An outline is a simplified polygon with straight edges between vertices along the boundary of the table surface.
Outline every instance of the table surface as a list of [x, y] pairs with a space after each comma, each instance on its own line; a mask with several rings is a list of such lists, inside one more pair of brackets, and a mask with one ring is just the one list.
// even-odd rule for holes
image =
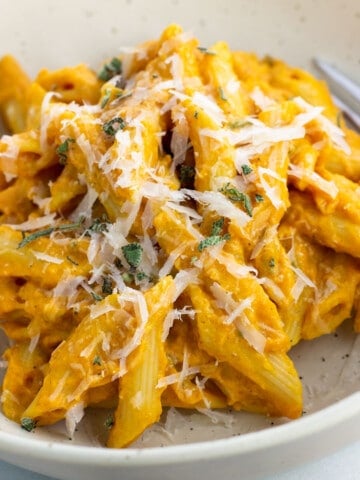
[[[359, 480], [360, 476], [360, 440], [357, 443], [350, 445], [334, 454], [303, 466], [294, 470], [269, 477], [262, 480], [307, 480], [311, 479], [322, 480]], [[19, 468], [0, 461], [0, 480], [54, 480], [49, 477], [25, 471]]]

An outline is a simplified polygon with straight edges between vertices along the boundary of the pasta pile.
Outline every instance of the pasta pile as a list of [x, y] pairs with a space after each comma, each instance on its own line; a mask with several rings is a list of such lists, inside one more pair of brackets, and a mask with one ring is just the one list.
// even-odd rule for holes
[[89, 405], [114, 409], [107, 445], [116, 448], [127, 446], [160, 417], [163, 407], [210, 409], [229, 408], [297, 419], [302, 413], [302, 386], [288, 351], [300, 341], [333, 332], [344, 320], [352, 316], [356, 333], [360, 330], [360, 136], [347, 128], [324, 83], [305, 72], [270, 57], [260, 59], [254, 54], [231, 50], [223, 41], [204, 49], [193, 36], [171, 24], [160, 37], [105, 63], [97, 74], [83, 64], [54, 71], [41, 70], [32, 82], [10, 55], [0, 60], [0, 111], [10, 135], [0, 137], [0, 325], [11, 342], [3, 356], [7, 367], [2, 389], [2, 410], [6, 416], [28, 430], [65, 419], [70, 437]]

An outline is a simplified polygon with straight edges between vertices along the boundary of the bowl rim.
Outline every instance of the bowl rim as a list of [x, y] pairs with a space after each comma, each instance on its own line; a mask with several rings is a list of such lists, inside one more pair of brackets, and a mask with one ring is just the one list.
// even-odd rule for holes
[[41, 439], [33, 440], [0, 430], [0, 456], [7, 453], [11, 454], [24, 451], [28, 457], [50, 461], [58, 462], [65, 458], [68, 465], [78, 465], [83, 464], [89, 466], [108, 464], [120, 467], [135, 468], [158, 465], [177, 464], [219, 458], [228, 458], [234, 456], [240, 456], [290, 444], [302, 440], [315, 434], [323, 433], [360, 415], [360, 390], [320, 410], [284, 424], [234, 437], [161, 447], [113, 449], [104, 447], [62, 444], [58, 442]]

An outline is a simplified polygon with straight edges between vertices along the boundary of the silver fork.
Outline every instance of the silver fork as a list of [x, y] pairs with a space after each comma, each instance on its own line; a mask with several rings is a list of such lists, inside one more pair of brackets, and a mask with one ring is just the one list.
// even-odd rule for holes
[[329, 85], [334, 101], [343, 112], [349, 121], [360, 131], [360, 86], [337, 68], [315, 57], [314, 63], [321, 73]]

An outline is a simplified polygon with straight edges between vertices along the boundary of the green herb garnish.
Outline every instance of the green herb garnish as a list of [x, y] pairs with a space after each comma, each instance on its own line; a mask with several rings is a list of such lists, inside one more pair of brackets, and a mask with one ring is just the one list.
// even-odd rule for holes
[[216, 245], [223, 241], [229, 240], [230, 239], [230, 235], [228, 233], [224, 235], [221, 235], [222, 230], [224, 225], [224, 218], [222, 217], [214, 222], [213, 222], [211, 231], [210, 236], [207, 237], [201, 241], [200, 242], [198, 246], [198, 250], [201, 252], [208, 247]]
[[248, 175], [249, 174], [253, 171], [251, 167], [249, 165], [245, 164], [243, 164], [242, 166], [241, 164], [241, 169], [244, 175]]
[[85, 218], [80, 218], [79, 222], [73, 223], [60, 225], [52, 227], [42, 230], [38, 231], [23, 237], [23, 238], [19, 243], [17, 248], [21, 248], [35, 240], [41, 237], [49, 236], [51, 234], [56, 231], [70, 231], [77, 230], [82, 224]]
[[140, 271], [136, 273], [136, 279], [139, 281], [141, 281], [145, 279], [149, 279], [149, 277], [145, 272], [141, 271]]
[[220, 192], [227, 196], [230, 200], [234, 202], [238, 202], [242, 203], [247, 213], [251, 218], [252, 214], [252, 206], [250, 198], [248, 195], [231, 186], [228, 182], [225, 186], [220, 189]]
[[195, 172], [195, 168], [193, 166], [185, 165], [180, 165], [180, 169], [179, 174], [181, 186], [183, 188], [193, 189], [194, 185]]
[[104, 108], [107, 104], [109, 101], [111, 97], [112, 90], [110, 89], [106, 89], [101, 104], [101, 108]]
[[90, 292], [90, 293], [93, 298], [96, 302], [99, 301], [103, 300], [103, 297], [95, 292], [93, 291]]
[[222, 242], [222, 241], [226, 241], [230, 239], [230, 234], [227, 234], [223, 235], [218, 235], [210, 236], [206, 238], [199, 242], [198, 249], [201, 252], [208, 247], [216, 245]]
[[124, 120], [120, 117], [116, 117], [111, 120], [103, 124], [103, 130], [106, 134], [110, 136], [114, 136], [119, 130], [123, 130], [126, 126], [126, 124]]
[[263, 62], [270, 66], [271, 67], [273, 67], [275, 64], [275, 60], [272, 56], [268, 55], [265, 55], [263, 59]]
[[221, 234], [224, 224], [224, 217], [222, 217], [220, 218], [214, 222], [213, 222], [210, 236], [216, 236]]
[[263, 202], [264, 200], [263, 196], [260, 194], [255, 194], [255, 198], [256, 202]]
[[104, 278], [103, 276], [102, 293], [103, 293], [107, 295], [112, 294], [113, 289], [111, 277], [106, 276]]
[[106, 89], [101, 104], [101, 108], [105, 108], [105, 107], [109, 102], [111, 100], [124, 99], [131, 96], [133, 92], [124, 93], [122, 89], [120, 87], [116, 87], [116, 89]]
[[75, 139], [71, 138], [68, 138], [63, 142], [56, 148], [56, 152], [59, 157], [59, 163], [63, 165], [65, 165], [67, 160], [67, 156], [69, 151], [69, 144], [71, 143], [75, 143]]
[[340, 112], [338, 112], [336, 118], [336, 123], [338, 127], [341, 127], [342, 125], [342, 113]]
[[36, 427], [36, 422], [32, 419], [28, 417], [23, 417], [21, 420], [21, 428], [22, 428], [27, 431], [30, 432]]
[[96, 355], [93, 360], [92, 364], [95, 365], [101, 366], [102, 365], [101, 358], [99, 355]]
[[227, 98], [222, 87], [219, 87], [218, 89], [220, 98], [222, 99], [220, 100], [227, 101], [229, 100]]
[[121, 247], [124, 256], [126, 260], [130, 267], [136, 268], [140, 265], [142, 257], [143, 250], [142, 246], [138, 243], [134, 242]]
[[252, 124], [248, 121], [240, 120], [236, 120], [228, 123], [228, 127], [231, 129], [237, 129], [245, 127], [250, 125]]
[[209, 48], [198, 46], [200, 47], [197, 47], [199, 51], [205, 54], [210, 55], [216, 55], [216, 53], [208, 49]]
[[109, 429], [111, 429], [114, 424], [114, 418], [113, 414], [109, 414], [104, 423], [104, 426]]
[[122, 63], [120, 59], [116, 57], [113, 57], [111, 61], [103, 66], [101, 70], [99, 71], [98, 76], [99, 79], [105, 82], [109, 80], [116, 75], [121, 74], [122, 72]]
[[275, 259], [273, 258], [271, 258], [268, 263], [268, 264], [270, 268], [274, 268], [275, 266]]
[[104, 214], [100, 217], [94, 219], [92, 224], [86, 229], [85, 234], [86, 236], [90, 236], [92, 232], [96, 233], [100, 233], [108, 231], [108, 227], [109, 221], [108, 217]]
[[128, 272], [124, 272], [122, 275], [122, 277], [123, 281], [127, 284], [130, 284], [134, 282], [134, 275]]
[[74, 260], [69, 256], [66, 256], [66, 259], [71, 263], [77, 266], [80, 264]]

